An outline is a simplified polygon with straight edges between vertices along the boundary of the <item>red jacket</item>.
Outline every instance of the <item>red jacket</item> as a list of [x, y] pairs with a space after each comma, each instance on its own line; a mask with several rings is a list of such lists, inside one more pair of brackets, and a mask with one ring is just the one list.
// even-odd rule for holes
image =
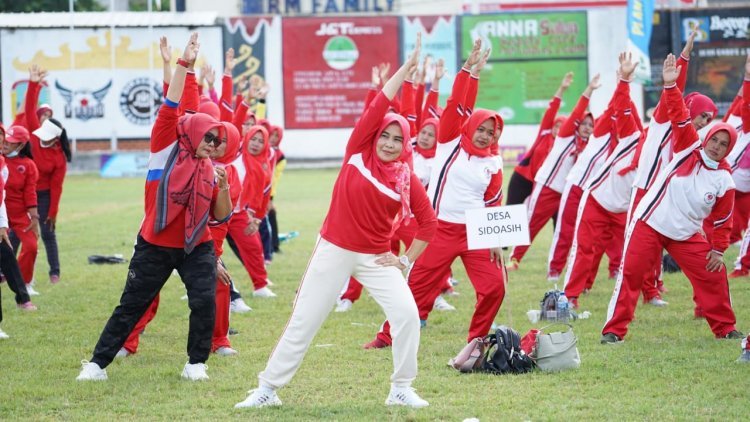
[[36, 166], [30, 158], [22, 157], [6, 157], [6, 164], [8, 171], [8, 179], [5, 185], [5, 200], [8, 216], [11, 221], [15, 218], [21, 218], [26, 215], [29, 208], [37, 207], [37, 189], [38, 171]]

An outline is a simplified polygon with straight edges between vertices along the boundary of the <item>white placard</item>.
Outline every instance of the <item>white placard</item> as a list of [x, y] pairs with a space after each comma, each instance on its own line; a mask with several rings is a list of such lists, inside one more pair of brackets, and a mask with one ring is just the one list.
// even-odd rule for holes
[[530, 239], [526, 204], [515, 205], [466, 210], [466, 223], [468, 247], [471, 250], [523, 245], [530, 245]]

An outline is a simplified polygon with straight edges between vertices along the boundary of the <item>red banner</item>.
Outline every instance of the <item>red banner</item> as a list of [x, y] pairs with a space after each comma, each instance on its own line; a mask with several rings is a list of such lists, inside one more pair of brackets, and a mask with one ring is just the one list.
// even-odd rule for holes
[[362, 112], [367, 91], [371, 84], [371, 68], [382, 62], [391, 63], [391, 72], [399, 65], [398, 17], [338, 18], [287, 18], [282, 20], [283, 40], [283, 50], [285, 127], [291, 129], [328, 128], [351, 128]]

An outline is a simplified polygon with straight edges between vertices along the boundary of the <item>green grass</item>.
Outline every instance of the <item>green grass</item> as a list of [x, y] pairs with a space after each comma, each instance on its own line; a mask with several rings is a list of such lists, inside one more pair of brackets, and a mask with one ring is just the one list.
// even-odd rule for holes
[[[37, 262], [38, 313], [16, 311], [10, 291], [2, 285], [5, 317], [1, 327], [13, 337], [0, 343], [0, 420], [107, 420], [218, 420], [228, 418], [259, 420], [462, 420], [473, 416], [483, 420], [686, 420], [746, 420], [750, 387], [750, 365], [735, 364], [740, 351], [738, 341], [715, 341], [705, 321], [692, 320], [692, 289], [681, 274], [666, 276], [668, 308], [661, 309], [640, 305], [625, 344], [608, 348], [598, 343], [613, 283], [600, 276], [592, 292], [581, 300], [582, 309], [592, 311], [592, 318], [574, 323], [583, 364], [579, 370], [555, 374], [536, 373], [518, 376], [461, 375], [445, 364], [463, 345], [474, 302], [472, 288], [459, 261], [454, 267], [460, 296], [448, 299], [459, 311], [432, 314], [422, 336], [419, 359], [420, 373], [414, 385], [431, 406], [419, 411], [386, 408], [383, 403], [388, 391], [391, 368], [390, 350], [364, 351], [360, 345], [372, 339], [384, 315], [366, 294], [348, 314], [331, 313], [291, 384], [279, 392], [283, 408], [237, 411], [232, 408], [254, 385], [289, 315], [292, 300], [326, 210], [336, 172], [331, 170], [287, 171], [277, 196], [281, 231], [298, 230], [302, 235], [285, 246], [269, 268], [278, 299], [251, 299], [250, 281], [233, 256], [227, 262], [254, 312], [232, 316], [231, 325], [241, 332], [230, 339], [241, 355], [231, 358], [212, 357], [208, 362], [210, 382], [188, 383], [178, 377], [186, 360], [187, 304], [179, 299], [185, 292], [178, 278], [171, 279], [163, 289], [159, 313], [143, 336], [138, 354], [115, 362], [107, 369], [110, 379], [103, 383], [76, 383], [80, 359], [89, 359], [102, 327], [117, 303], [125, 281], [126, 265], [99, 266], [86, 264], [87, 255], [119, 253], [129, 257], [142, 214], [143, 180], [110, 180], [78, 176], [67, 178], [58, 227], [64, 281], [53, 287], [46, 281], [46, 259], [42, 251]], [[546, 254], [551, 232], [548, 226], [530, 251], [521, 270], [511, 274], [509, 293], [495, 321], [511, 325], [523, 334], [532, 327], [524, 313], [536, 307], [549, 285], [545, 279]], [[730, 283], [740, 330], [750, 330], [750, 281], [743, 279]], [[727, 254], [727, 263], [736, 256], [736, 247]]]

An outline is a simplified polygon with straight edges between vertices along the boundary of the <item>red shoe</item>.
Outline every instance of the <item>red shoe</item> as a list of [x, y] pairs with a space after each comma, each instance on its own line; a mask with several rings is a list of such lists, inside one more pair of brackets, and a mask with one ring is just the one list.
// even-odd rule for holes
[[742, 268], [740, 269], [736, 269], [731, 272], [728, 276], [729, 279], [744, 277], [746, 277], [750, 275], [750, 271], [747, 270], [749, 269]]
[[377, 337], [372, 341], [363, 345], [363, 349], [377, 349], [390, 347], [390, 344], [389, 344], [383, 340], [378, 337]]
[[663, 280], [659, 279], [658, 279], [656, 283], [657, 290], [661, 293], [667, 293], [668, 291], [668, 290], [665, 286]]

